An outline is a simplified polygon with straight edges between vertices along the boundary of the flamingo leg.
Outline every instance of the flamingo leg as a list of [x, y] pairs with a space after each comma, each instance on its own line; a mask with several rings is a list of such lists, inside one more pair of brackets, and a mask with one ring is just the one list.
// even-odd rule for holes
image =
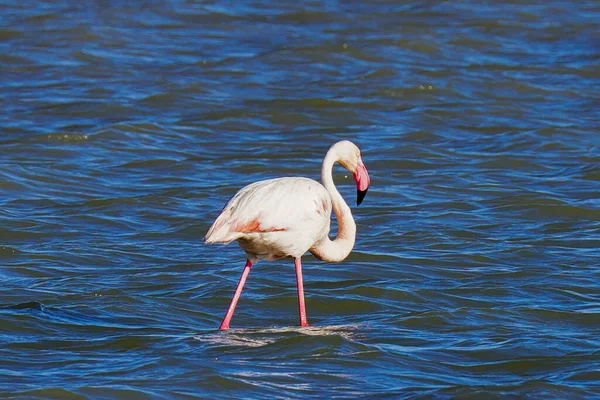
[[235, 309], [241, 295], [241, 293], [252, 266], [251, 260], [247, 260], [246, 264], [243, 271], [230, 304], [226, 314], [219, 328], [220, 330], [224, 330], [229, 329], [229, 325], [233, 316]]
[[301, 259], [300, 257], [294, 259], [297, 284], [298, 300], [300, 324], [303, 328], [309, 326], [307, 320], [307, 316], [305, 304], [303, 282]]

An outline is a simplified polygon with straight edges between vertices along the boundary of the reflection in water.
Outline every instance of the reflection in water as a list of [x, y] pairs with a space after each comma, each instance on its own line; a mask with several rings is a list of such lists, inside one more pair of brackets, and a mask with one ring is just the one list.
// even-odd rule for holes
[[314, 326], [304, 327], [268, 328], [262, 329], [231, 329], [222, 331], [210, 332], [201, 335], [195, 336], [195, 339], [215, 345], [237, 346], [248, 347], [258, 347], [271, 344], [285, 338], [301, 336], [314, 336], [318, 337], [331, 336], [338, 336], [349, 341], [353, 341], [356, 336], [356, 332], [360, 330], [360, 325], [341, 325], [337, 326], [328, 326], [318, 327]]

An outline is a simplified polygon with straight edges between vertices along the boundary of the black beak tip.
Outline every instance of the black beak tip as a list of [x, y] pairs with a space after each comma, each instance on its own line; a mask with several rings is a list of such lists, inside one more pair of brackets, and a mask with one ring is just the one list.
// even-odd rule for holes
[[367, 189], [363, 191], [357, 190], [357, 205], [360, 205], [365, 197], [368, 191], [368, 189]]

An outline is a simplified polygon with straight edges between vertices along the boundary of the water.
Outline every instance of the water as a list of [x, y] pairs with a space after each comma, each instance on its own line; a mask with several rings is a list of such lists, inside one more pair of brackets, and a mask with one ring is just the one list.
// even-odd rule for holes
[[[421, 2], [399, 6], [392, 2], [197, 2], [166, 0], [158, 2], [2, 2], [0, 18], [0, 280], [0, 391], [5, 398], [187, 398], [600, 398], [600, 108], [600, 8], [597, 2]], [[332, 142], [350, 138], [360, 146], [373, 183], [362, 207], [353, 207], [359, 233], [354, 253], [339, 265], [303, 257], [310, 329], [297, 328], [295, 281], [292, 261], [260, 262], [252, 271], [229, 332], [216, 331], [245, 262], [235, 243], [227, 247], [204, 246], [201, 239], [227, 199], [246, 183], [278, 176], [301, 175], [318, 179], [321, 159]], [[349, 201], [355, 197], [351, 176], [339, 167], [334, 178]]]

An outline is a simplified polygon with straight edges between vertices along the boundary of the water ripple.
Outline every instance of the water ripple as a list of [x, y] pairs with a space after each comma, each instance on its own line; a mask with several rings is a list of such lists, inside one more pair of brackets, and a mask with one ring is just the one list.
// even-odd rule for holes
[[[596, 398], [598, 392], [599, 336], [598, 255], [600, 226], [597, 44], [599, 10], [595, 2], [422, 3], [263, 3], [215, 4], [168, 0], [139, 7], [129, 3], [75, 4], [63, 1], [29, 4], [3, 3], [0, 64], [2, 97], [0, 111], [0, 279], [0, 393], [9, 398], [304, 398], [308, 397], [495, 398]], [[201, 239], [227, 199], [245, 184], [270, 177], [297, 175], [319, 178], [321, 159], [331, 142], [347, 138], [359, 143], [373, 183], [365, 203], [353, 211], [359, 229], [355, 251], [341, 264], [325, 264], [308, 255], [303, 259], [310, 328], [298, 328], [293, 264], [289, 260], [255, 265], [229, 332], [216, 331], [244, 264], [243, 253], [234, 245], [225, 248], [202, 246]], [[345, 199], [355, 196], [351, 175], [337, 167], [333, 177]]]

